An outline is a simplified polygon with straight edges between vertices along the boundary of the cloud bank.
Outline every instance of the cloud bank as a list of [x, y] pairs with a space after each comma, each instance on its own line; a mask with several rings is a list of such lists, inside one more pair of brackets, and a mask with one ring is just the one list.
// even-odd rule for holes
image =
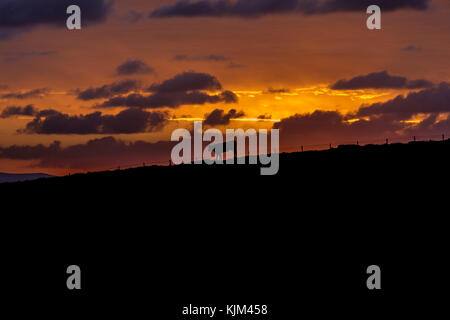
[[412, 92], [405, 96], [400, 95], [391, 100], [384, 102], [361, 107], [356, 114], [356, 116], [360, 117], [391, 114], [400, 119], [407, 119], [414, 115], [422, 113], [426, 114], [435, 113], [443, 113], [450, 112], [450, 84], [444, 82], [435, 87], [434, 87], [417, 92]]
[[349, 12], [358, 11], [365, 12], [368, 6], [375, 4], [379, 5], [385, 12], [403, 9], [426, 10], [431, 0], [379, 0], [375, 1], [371, 0], [302, 0], [238, 0], [234, 1], [230, 0], [202, 0], [192, 1], [182, 0], [172, 4], [158, 7], [151, 12], [149, 16], [151, 18], [186, 17], [258, 17], [271, 14], [298, 13], [307, 15], [333, 13], [334, 12]]
[[32, 121], [28, 123], [24, 129], [19, 130], [19, 133], [36, 134], [77, 134], [81, 135], [92, 134], [127, 134], [160, 131], [166, 124], [169, 117], [168, 113], [159, 111], [149, 112], [139, 109], [134, 108], [122, 111], [116, 115], [104, 115], [100, 112], [96, 112], [85, 115], [68, 115], [52, 109], [43, 110], [37, 113]]
[[105, 21], [111, 11], [113, 5], [113, 1], [101, 0], [13, 0], [0, 0], [0, 39], [8, 39], [15, 35], [42, 25], [49, 25], [61, 27], [65, 27], [67, 17], [66, 10], [71, 5], [78, 5], [82, 10], [83, 25], [98, 23]]
[[213, 92], [222, 91], [222, 86], [215, 76], [205, 73], [185, 72], [163, 82], [152, 84], [146, 91], [152, 93], [149, 95], [145, 95], [138, 93], [128, 95], [116, 96], [95, 107], [98, 108], [121, 107], [156, 108], [161, 108], [165, 107], [172, 108], [177, 108], [184, 105], [200, 105], [208, 103], [214, 104], [219, 103], [236, 103], [238, 100], [237, 96], [231, 91], [225, 91], [215, 94], [210, 94]]
[[50, 93], [50, 89], [46, 88], [41, 88], [37, 89], [34, 89], [29, 91], [21, 92], [13, 92], [7, 93], [0, 95], [0, 99], [15, 99], [22, 100], [31, 98], [42, 97], [47, 95]]
[[177, 142], [164, 142], [152, 143], [141, 141], [132, 142], [128, 143], [111, 137], [105, 137], [105, 138], [89, 140], [86, 144], [79, 144], [63, 148], [60, 142], [56, 141], [48, 146], [41, 145], [29, 146], [19, 146], [15, 145], [7, 147], [0, 147], [0, 159], [21, 160], [31, 160], [36, 161], [35, 167], [53, 168], [90, 169], [104, 169], [109, 167], [116, 168], [120, 165], [128, 164], [132, 161], [141, 163], [149, 161], [164, 161], [168, 164], [170, 157], [170, 151]]
[[[400, 138], [416, 136], [422, 136], [426, 137], [448, 135], [450, 130], [450, 83], [441, 83], [440, 85], [417, 92], [412, 92], [405, 96], [400, 95], [395, 98], [385, 102], [361, 106], [358, 111], [348, 114], [343, 114], [337, 111], [322, 111], [318, 110], [312, 113], [299, 114], [283, 119], [278, 123], [274, 124], [274, 128], [280, 129], [282, 141], [294, 141], [299, 144], [343, 143], [377, 139], [379, 144], [386, 138]], [[410, 121], [417, 116], [422, 116], [417, 121]]]

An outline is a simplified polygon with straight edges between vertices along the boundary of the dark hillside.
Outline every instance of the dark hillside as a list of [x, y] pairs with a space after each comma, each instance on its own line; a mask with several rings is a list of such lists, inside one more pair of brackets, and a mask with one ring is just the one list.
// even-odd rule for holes
[[[399, 293], [410, 303], [420, 303], [418, 291], [433, 294], [434, 285], [448, 281], [441, 276], [449, 266], [444, 253], [448, 238], [447, 218], [450, 141], [376, 146], [344, 146], [326, 151], [280, 154], [280, 170], [277, 176], [260, 176], [258, 166], [196, 166], [150, 167], [75, 175], [0, 186], [3, 202], [14, 204], [1, 212], [13, 240], [21, 249], [11, 254], [21, 258], [22, 273], [26, 274], [28, 265], [45, 257], [44, 276], [37, 283], [55, 290], [59, 282], [48, 282], [56, 271], [54, 263], [64, 265], [74, 260], [87, 267], [93, 279], [88, 292], [119, 303], [125, 291], [138, 302], [143, 297], [138, 290], [157, 290], [159, 299], [155, 307], [162, 315], [163, 301], [223, 301], [232, 294], [233, 299], [268, 300], [278, 306], [277, 315], [295, 314], [299, 299], [288, 290], [304, 295], [304, 308], [323, 315], [342, 306], [343, 301], [355, 301], [363, 308], [370, 308], [374, 302], [381, 308], [395, 306]], [[365, 287], [365, 268], [375, 262], [384, 269], [385, 296], [369, 295]], [[15, 286], [20, 289], [28, 284], [25, 276], [23, 283], [15, 278]], [[329, 308], [322, 309], [319, 301], [328, 301]], [[121, 280], [110, 282], [118, 272]]]

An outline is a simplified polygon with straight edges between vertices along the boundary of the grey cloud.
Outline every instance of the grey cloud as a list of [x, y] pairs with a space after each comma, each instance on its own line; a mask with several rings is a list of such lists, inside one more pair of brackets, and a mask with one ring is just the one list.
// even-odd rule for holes
[[144, 74], [154, 74], [155, 70], [144, 62], [140, 60], [127, 60], [127, 61], [117, 67], [116, 70], [117, 75], [125, 75]]
[[311, 146], [323, 145], [328, 143], [337, 144], [354, 144], [358, 141], [362, 144], [375, 143], [380, 144], [387, 138], [391, 139], [410, 140], [415, 136], [428, 139], [432, 137], [439, 139], [442, 134], [449, 133], [450, 127], [450, 119], [439, 120], [438, 114], [431, 114], [418, 124], [407, 123], [389, 115], [383, 115], [366, 120], [362, 119], [354, 122], [347, 122], [347, 116], [335, 111], [317, 111], [307, 114], [298, 114], [281, 120], [281, 122], [274, 124], [274, 128], [280, 130], [280, 142], [283, 148], [293, 148], [292, 142], [297, 144], [294, 148], [298, 150], [300, 145]]
[[231, 91], [223, 91], [217, 94], [209, 94], [204, 92], [212, 92], [222, 90], [222, 86], [216, 77], [205, 73], [185, 72], [165, 81], [151, 85], [147, 90], [153, 94], [148, 95], [138, 94], [138, 93], [113, 97], [107, 101], [94, 107], [98, 108], [119, 107], [160, 108], [164, 107], [177, 108], [183, 105], [193, 105], [211, 103], [213, 104], [221, 102], [226, 103], [236, 103], [238, 100], [237, 96]]
[[223, 112], [225, 111], [220, 109], [215, 109], [210, 113], [206, 115], [205, 116], [204, 124], [212, 126], [217, 125], [225, 125], [229, 124], [231, 119], [234, 119], [239, 118], [245, 116], [245, 113], [242, 111], [238, 112], [234, 109], [232, 109], [227, 113]]
[[356, 142], [356, 140], [367, 139], [382, 138], [396, 136], [396, 131], [405, 128], [405, 124], [394, 120], [383, 117], [367, 120], [362, 119], [351, 123], [346, 121], [346, 116], [337, 111], [322, 111], [318, 110], [308, 114], [298, 114], [281, 120], [281, 122], [274, 124], [274, 128], [280, 130], [280, 135], [281, 143], [290, 143], [293, 141], [297, 142], [299, 146], [304, 145], [330, 143], [342, 143], [348, 141]]
[[38, 89], [34, 89], [29, 91], [23, 92], [13, 92], [7, 93], [0, 95], [0, 99], [17, 99], [21, 100], [38, 97], [42, 97], [47, 95], [50, 93], [50, 89], [46, 88], [42, 88]]
[[347, 90], [370, 89], [415, 89], [428, 88], [433, 86], [433, 83], [423, 79], [415, 80], [408, 80], [407, 78], [399, 76], [394, 76], [390, 75], [387, 71], [382, 71], [359, 76], [353, 78], [349, 80], [340, 80], [331, 86], [331, 89], [338, 90]]
[[104, 20], [112, 7], [112, 2], [101, 0], [19, 0], [12, 1], [7, 0], [0, 0], [0, 27], [19, 27], [32, 26], [44, 24], [61, 24], [64, 28], [67, 17], [66, 10], [70, 5], [77, 5], [83, 9], [83, 19], [87, 22], [98, 22]]
[[393, 99], [385, 102], [372, 104], [367, 106], [362, 106], [356, 114], [356, 115], [361, 117], [368, 116], [392, 114], [403, 119], [408, 118], [415, 114], [422, 113], [428, 114], [433, 113], [441, 113], [450, 112], [450, 85], [447, 83], [441, 83], [440, 85], [417, 92], [412, 92], [405, 96], [400, 95]]
[[257, 118], [261, 120], [268, 120], [272, 119], [272, 115], [268, 114], [262, 114], [264, 115], [259, 115]]
[[69, 115], [50, 109], [41, 111], [36, 115], [35, 119], [27, 124], [25, 129], [19, 130], [20, 133], [35, 134], [78, 134], [82, 135], [87, 134], [126, 134], [157, 131], [163, 128], [169, 117], [168, 112], [147, 112], [140, 109], [128, 109], [123, 111], [116, 115], [102, 115], [101, 111], [85, 115]]
[[204, 73], [188, 72], [183, 73], [179, 74], [174, 77], [163, 82], [158, 84], [154, 84], [149, 87], [148, 91], [152, 92], [163, 93], [168, 93], [181, 92], [202, 90], [209, 91], [217, 91], [222, 89], [222, 85], [220, 83], [217, 78], [209, 74]]
[[116, 95], [123, 94], [138, 90], [140, 86], [139, 82], [135, 80], [124, 80], [114, 83], [105, 85], [101, 87], [95, 88], [90, 88], [86, 90], [79, 92], [78, 99], [87, 101], [88, 100], [101, 99], [105, 98], [109, 98]]
[[7, 107], [1, 112], [0, 117], [1, 118], [8, 118], [16, 116], [33, 116], [37, 114], [38, 110], [32, 105], [28, 105], [23, 107], [21, 106], [11, 106]]
[[290, 93], [291, 91], [290, 89], [282, 88], [278, 89], [270, 88], [266, 91], [268, 92], [266, 93], [273, 94]]

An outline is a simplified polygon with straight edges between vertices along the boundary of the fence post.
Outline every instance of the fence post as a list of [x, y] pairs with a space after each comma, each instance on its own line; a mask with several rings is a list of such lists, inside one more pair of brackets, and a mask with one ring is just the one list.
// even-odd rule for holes
[[357, 146], [359, 146], [359, 141], [356, 142]]
[[304, 152], [304, 148], [302, 144], [301, 148], [301, 152]]
[[330, 151], [332, 148], [332, 144], [329, 145]]
[[416, 142], [416, 136], [413, 137], [414, 142]]
[[389, 143], [389, 139], [386, 139], [386, 145], [390, 144]]

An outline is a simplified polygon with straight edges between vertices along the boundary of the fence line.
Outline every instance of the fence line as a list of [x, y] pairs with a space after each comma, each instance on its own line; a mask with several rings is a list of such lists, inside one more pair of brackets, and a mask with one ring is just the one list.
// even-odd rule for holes
[[[443, 134], [439, 135], [422, 136], [400, 137], [382, 139], [360, 140], [343, 140], [338, 142], [318, 144], [298, 145], [285, 146], [282, 148], [284, 152], [296, 152], [317, 151], [331, 149], [343, 145], [358, 145], [362, 146], [371, 144], [378, 145], [398, 143], [420, 142], [431, 141], [443, 141], [450, 136], [447, 134]], [[106, 171], [127, 169], [157, 165], [166, 166], [171, 166], [172, 164], [171, 159], [164, 161], [146, 161], [138, 163], [122, 165], [122, 164], [104, 170]], [[432, 140], [437, 139], [439, 140]]]
[[167, 161], [151, 161], [136, 163], [134, 164], [120, 165], [106, 169], [106, 171], [117, 170], [134, 168], [152, 166], [156, 165], [160, 165], [162, 166], [164, 165], [168, 166], [172, 165], [171, 159]]
[[361, 146], [375, 144], [373, 145], [378, 145], [398, 143], [420, 142], [429, 141], [443, 141], [449, 138], [448, 134], [441, 134], [439, 135], [419, 136], [401, 137], [387, 138], [383, 139], [379, 138], [378, 139], [358, 140], [342, 140], [337, 142], [318, 144], [292, 145], [283, 147], [283, 150], [288, 151], [298, 151], [302, 152], [309, 151], [317, 151], [331, 149], [337, 147], [341, 145], [359, 145]]

